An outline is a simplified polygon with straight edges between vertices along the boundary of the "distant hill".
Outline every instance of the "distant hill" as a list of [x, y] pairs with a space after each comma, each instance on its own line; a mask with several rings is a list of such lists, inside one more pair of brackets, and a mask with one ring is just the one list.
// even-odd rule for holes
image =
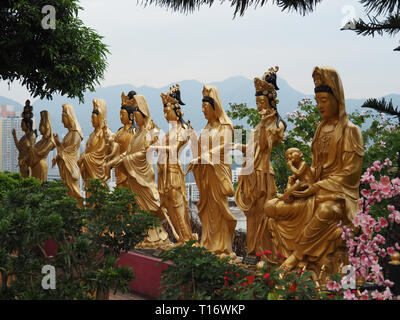
[[[45, 109], [50, 112], [54, 132], [61, 136], [67, 132], [61, 122], [61, 104], [68, 103], [73, 105], [79, 121], [83, 129], [85, 136], [89, 135], [93, 129], [91, 124], [92, 98], [103, 98], [107, 103], [107, 118], [110, 129], [114, 132], [121, 126], [119, 115], [122, 91], [126, 94], [131, 90], [135, 90], [139, 94], [144, 95], [148, 101], [152, 118], [163, 131], [168, 131], [168, 125], [163, 116], [160, 94], [168, 91], [170, 87], [176, 82], [160, 88], [154, 88], [147, 86], [136, 87], [129, 84], [124, 84], [97, 88], [95, 92], [84, 93], [85, 103], [80, 105], [76, 99], [70, 99], [55, 94], [52, 100], [31, 100], [34, 110], [37, 126], [40, 118], [40, 111]], [[226, 110], [229, 109], [229, 103], [245, 103], [251, 107], [255, 107], [255, 93], [253, 80], [240, 76], [229, 78], [223, 81], [210, 83], [218, 88], [221, 95], [222, 102]], [[201, 110], [201, 104], [203, 83], [196, 80], [185, 80], [180, 82], [182, 100], [186, 104], [183, 108], [185, 120], [189, 120], [196, 131], [204, 128], [206, 121]], [[284, 119], [287, 113], [294, 111], [297, 107], [299, 101], [305, 98], [313, 98], [294, 89], [282, 78], [278, 78], [277, 82], [280, 89], [278, 93], [279, 104], [277, 108]], [[360, 107], [366, 99], [349, 99], [345, 102], [349, 113]], [[19, 103], [0, 96], [0, 104], [14, 105], [17, 111], [22, 111], [23, 106]], [[385, 96], [388, 100], [392, 99], [395, 106], [400, 105], [400, 94], [392, 94]], [[235, 122], [235, 124], [243, 124], [247, 127], [245, 123]]]
[[[39, 119], [39, 111], [47, 109], [50, 113], [54, 131], [62, 134], [67, 132], [61, 122], [61, 105], [65, 103], [69, 103], [73, 105], [85, 135], [88, 136], [92, 130], [90, 119], [91, 115], [93, 98], [102, 98], [106, 100], [107, 104], [107, 118], [110, 129], [114, 132], [121, 126], [119, 117], [119, 113], [121, 102], [121, 92], [127, 93], [131, 90], [135, 90], [137, 93], [145, 96], [149, 105], [152, 117], [159, 127], [166, 132], [168, 129], [168, 124], [164, 118], [160, 94], [168, 92], [170, 86], [177, 83], [172, 83], [168, 85], [160, 88], [154, 88], [147, 86], [136, 87], [128, 84], [124, 84], [106, 87], [98, 87], [95, 92], [88, 92], [84, 94], [85, 104], [79, 104], [77, 99], [70, 99], [57, 95], [53, 96], [53, 100], [37, 100], [32, 102], [36, 119]], [[255, 107], [254, 85], [253, 80], [238, 76], [230, 78], [220, 82], [208, 83], [214, 85], [218, 88], [221, 95], [222, 102], [226, 110], [229, 109], [229, 103], [246, 103], [248, 106]], [[190, 120], [193, 127], [197, 130], [201, 130], [206, 125], [206, 121], [201, 110], [201, 104], [203, 83], [195, 80], [185, 80], [180, 82], [182, 99], [185, 104], [183, 108], [185, 120]], [[283, 116], [287, 113], [293, 111], [297, 106], [297, 102], [307, 96], [290, 87], [284, 79], [278, 79], [280, 89], [279, 94], [279, 104], [280, 112]], [[236, 120], [235, 124], [240, 124]]]

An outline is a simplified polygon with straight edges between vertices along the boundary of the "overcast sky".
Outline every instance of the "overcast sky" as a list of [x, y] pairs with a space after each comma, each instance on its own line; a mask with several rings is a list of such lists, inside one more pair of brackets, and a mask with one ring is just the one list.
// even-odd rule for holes
[[[84, 9], [79, 15], [86, 25], [94, 29], [104, 37], [103, 41], [109, 46], [108, 67], [100, 86], [107, 86], [127, 83], [137, 86], [146, 85], [154, 87], [161, 87], [174, 82], [185, 80], [196, 80], [206, 83], [223, 80], [232, 76], [240, 75], [249, 78], [260, 77], [269, 67], [277, 65], [281, 68], [278, 75], [286, 80], [293, 88], [306, 94], [311, 94], [314, 88], [311, 75], [314, 65], [328, 65], [337, 69], [341, 76], [344, 85], [346, 98], [361, 98], [378, 97], [392, 93], [400, 93], [399, 71], [400, 67], [400, 53], [392, 50], [399, 45], [399, 36], [393, 38], [386, 36], [368, 37], [358, 36], [352, 31], [340, 31], [343, 22], [350, 16], [364, 17], [364, 11], [357, 1], [343, 0], [323, 1], [314, 13], [309, 14], [304, 17], [297, 13], [281, 12], [279, 8], [271, 4], [257, 9], [250, 7], [243, 17], [233, 18], [233, 10], [228, 3], [221, 5], [217, 3], [210, 8], [205, 7], [188, 15], [170, 12], [165, 9], [152, 6], [144, 7], [139, 5], [136, 0], [82, 0], [81, 5]], [[16, 83], [12, 84], [10, 92], [7, 85], [3, 80], [0, 84], [0, 95], [10, 98], [22, 103], [28, 98], [29, 94]]]

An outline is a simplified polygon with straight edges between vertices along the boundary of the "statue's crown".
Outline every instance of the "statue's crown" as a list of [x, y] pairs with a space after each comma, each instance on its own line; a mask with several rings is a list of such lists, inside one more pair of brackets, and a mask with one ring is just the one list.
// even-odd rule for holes
[[254, 79], [254, 83], [256, 91], [257, 92], [266, 95], [271, 92], [276, 92], [276, 90], [279, 90], [276, 83], [277, 76], [276, 74], [280, 68], [277, 66], [268, 69], [268, 71], [263, 74], [262, 79], [256, 78]]
[[264, 80], [268, 82], [269, 82], [268, 79], [273, 78], [277, 79], [276, 78], [276, 74], [279, 70], [279, 68], [280, 67], [277, 66], [269, 68], [267, 72], [265, 72], [262, 78]]
[[180, 94], [180, 88], [179, 84], [175, 84], [177, 85], [170, 87], [170, 88], [167, 94], [165, 94], [161, 93], [161, 97], [162, 99], [163, 105], [167, 105], [168, 103], [175, 104], [179, 104], [178, 97], [179, 96], [178, 91]]
[[121, 97], [121, 105], [123, 106], [127, 106], [136, 107], [137, 105], [136, 101], [134, 100], [136, 99], [128, 99], [130, 98], [123, 93], [125, 92], [122, 92]]

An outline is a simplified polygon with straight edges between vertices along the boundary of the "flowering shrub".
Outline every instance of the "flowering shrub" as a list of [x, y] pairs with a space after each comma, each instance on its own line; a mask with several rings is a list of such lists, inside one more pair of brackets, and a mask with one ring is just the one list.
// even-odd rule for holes
[[[385, 280], [383, 267], [387, 261], [388, 257], [392, 256], [396, 250], [400, 250], [400, 246], [398, 242], [393, 240], [387, 241], [396, 224], [400, 224], [400, 213], [393, 204], [394, 200], [400, 195], [400, 178], [390, 178], [394, 171], [391, 160], [387, 159], [382, 163], [376, 160], [371, 167], [366, 170], [361, 179], [362, 188], [359, 203], [361, 208], [353, 220], [353, 227], [342, 226], [342, 237], [345, 242], [348, 249], [349, 261], [354, 270], [356, 279], [363, 279], [367, 282], [385, 287], [384, 293], [377, 290], [352, 293], [349, 289], [343, 292], [345, 299], [392, 299], [390, 288], [394, 284], [387, 279]], [[328, 290], [339, 291], [340, 287], [335, 281], [328, 283]], [[348, 281], [344, 277], [342, 283]]]

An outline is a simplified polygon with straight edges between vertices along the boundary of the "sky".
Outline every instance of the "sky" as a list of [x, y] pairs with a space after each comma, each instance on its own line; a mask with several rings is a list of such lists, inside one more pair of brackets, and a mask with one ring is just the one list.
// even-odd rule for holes
[[[339, 72], [344, 86], [346, 98], [360, 98], [379, 97], [393, 93], [400, 94], [399, 72], [400, 68], [400, 53], [392, 50], [399, 45], [399, 37], [380, 36], [370, 37], [359, 36], [351, 31], [340, 31], [341, 26], [350, 18], [364, 18], [365, 14], [361, 5], [356, 1], [347, 0], [323, 1], [314, 12], [303, 16], [295, 12], [283, 12], [270, 1], [268, 5], [256, 8], [250, 7], [243, 17], [238, 16], [233, 20], [233, 9], [226, 0], [221, 6], [217, 0], [211, 8], [203, 7], [198, 11], [188, 14], [174, 12], [152, 5], [145, 7], [136, 0], [83, 0], [79, 3], [84, 9], [78, 14], [85, 24], [104, 36], [103, 42], [109, 46], [108, 67], [100, 86], [104, 87], [118, 84], [145, 85], [157, 88], [184, 80], [197, 80], [204, 83], [221, 81], [234, 76], [243, 76], [250, 79], [260, 76], [271, 67], [276, 65], [280, 67], [278, 75], [285, 80], [295, 89], [306, 94], [313, 94], [312, 70], [315, 65], [332, 66]], [[16, 82], [11, 84], [10, 91], [7, 83], [3, 81], [0, 84], [0, 96], [4, 96], [22, 103], [29, 97], [29, 93]]]

